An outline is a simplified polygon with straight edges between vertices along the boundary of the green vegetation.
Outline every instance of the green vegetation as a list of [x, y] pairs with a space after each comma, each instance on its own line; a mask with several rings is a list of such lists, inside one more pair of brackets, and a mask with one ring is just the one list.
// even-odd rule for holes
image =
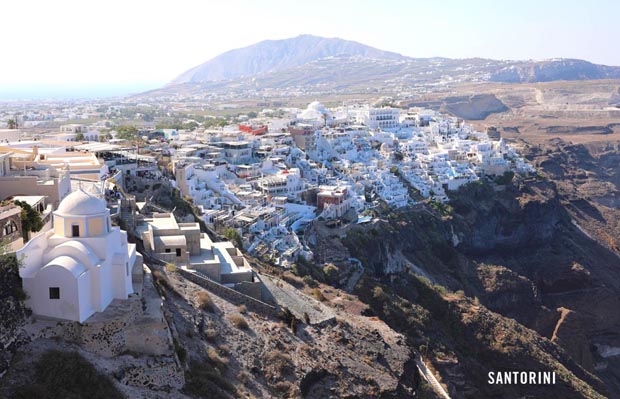
[[316, 300], [321, 301], [321, 302], [326, 301], [326, 298], [320, 288], [319, 289], [318, 287], [313, 289], [312, 293]]
[[134, 140], [138, 138], [138, 129], [134, 126], [128, 126], [124, 125], [122, 126], [118, 126], [116, 129], [117, 133], [116, 138], [120, 139], [129, 140], [129, 141]]
[[337, 267], [332, 263], [329, 263], [323, 267], [323, 273], [325, 274], [327, 281], [331, 283], [335, 283], [338, 277], [339, 271]]
[[25, 240], [28, 240], [28, 232], [37, 232], [41, 230], [43, 226], [43, 223], [39, 213], [34, 209], [27, 203], [23, 201], [14, 201], [15, 205], [16, 205], [22, 208], [21, 215], [22, 229], [22, 233]]
[[236, 230], [231, 228], [227, 228], [224, 232], [224, 237], [231, 241], [235, 243], [235, 244], [239, 249], [243, 249], [243, 243], [242, 238], [240, 235]]
[[430, 207], [437, 211], [441, 216], [447, 217], [452, 215], [454, 211], [454, 208], [449, 204], [445, 203], [435, 200], [430, 200], [429, 203]]
[[109, 378], [96, 370], [94, 366], [76, 352], [65, 352], [53, 350], [44, 353], [35, 365], [34, 379], [29, 381], [27, 385], [17, 388], [13, 398], [18, 399], [28, 399], [32, 398], [45, 399], [80, 399], [84, 398], [95, 399], [120, 399], [124, 397]]
[[307, 275], [303, 277], [303, 280], [304, 284], [311, 288], [314, 288], [318, 286], [318, 285], [317, 281], [313, 279], [310, 275]]
[[507, 185], [511, 183], [514, 177], [515, 173], [512, 171], [507, 171], [501, 176], [499, 176], [494, 179], [495, 183], [499, 185]]

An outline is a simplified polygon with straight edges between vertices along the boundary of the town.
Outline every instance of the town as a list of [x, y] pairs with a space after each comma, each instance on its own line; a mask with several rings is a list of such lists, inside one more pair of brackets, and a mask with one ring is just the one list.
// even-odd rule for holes
[[[0, 197], [25, 202], [40, 210], [45, 222], [66, 195], [79, 187], [93, 187], [105, 197], [112, 212], [120, 214], [122, 199], [132, 198], [161, 210], [156, 194], [164, 187], [190, 202], [200, 222], [218, 232], [235, 231], [239, 244], [251, 254], [272, 260], [277, 266], [288, 267], [301, 256], [311, 260], [312, 254], [304, 240], [304, 228], [315, 219], [363, 223], [372, 217], [374, 208], [382, 204], [395, 208], [410, 206], [422, 201], [449, 202], [449, 192], [486, 176], [499, 177], [510, 173], [531, 174], [536, 170], [521, 158], [516, 150], [505, 142], [492, 126], [482, 133], [460, 119], [426, 109], [403, 109], [359, 103], [328, 108], [315, 100], [304, 109], [287, 108], [269, 109], [237, 116], [235, 123], [204, 127], [194, 120], [182, 120], [180, 128], [157, 128], [148, 123], [135, 127], [113, 126], [112, 120], [60, 125], [57, 131], [33, 133], [33, 128], [51, 118], [57, 121], [82, 115], [86, 118], [101, 115], [94, 109], [81, 108], [59, 115], [31, 112], [22, 114], [21, 120], [4, 117], [5, 126], [14, 128], [0, 131], [3, 140]], [[107, 107], [103, 116], [122, 112], [123, 108]], [[18, 237], [11, 229], [5, 229], [5, 236]], [[11, 244], [21, 246], [20, 237]]]
[[[324, 273], [338, 275], [342, 264], [347, 287], [353, 287], [363, 274], [364, 262], [355, 258], [334, 259], [315, 256], [320, 246], [309, 232], [317, 222], [329, 230], [378, 222], [386, 210], [434, 208], [441, 215], [447, 216], [451, 194], [470, 183], [485, 181], [506, 184], [516, 175], [536, 175], [536, 169], [490, 125], [483, 133], [464, 121], [426, 108], [401, 108], [386, 104], [390, 99], [382, 98], [379, 103], [355, 102], [329, 107], [315, 100], [303, 108], [286, 107], [258, 110], [232, 116], [188, 116], [153, 105], [57, 104], [43, 111], [3, 111], [0, 132], [0, 222], [3, 253], [15, 253], [25, 301], [34, 318], [28, 329], [29, 339], [54, 337], [76, 343], [97, 356], [111, 357], [130, 373], [120, 381], [127, 386], [147, 385], [156, 391], [184, 388], [183, 353], [162, 300], [173, 275], [183, 287], [190, 282], [206, 290], [195, 297], [199, 309], [209, 309], [212, 294], [259, 315], [283, 318], [295, 332], [297, 319], [317, 328], [335, 322], [336, 314], [316, 287], [311, 297], [269, 273], [299, 273], [299, 265], [316, 263]], [[419, 357], [416, 366], [437, 392], [444, 392]], [[127, 352], [146, 355], [126, 363], [122, 355]], [[306, 274], [303, 282], [311, 288], [317, 283]], [[243, 327], [243, 314], [230, 314]]]

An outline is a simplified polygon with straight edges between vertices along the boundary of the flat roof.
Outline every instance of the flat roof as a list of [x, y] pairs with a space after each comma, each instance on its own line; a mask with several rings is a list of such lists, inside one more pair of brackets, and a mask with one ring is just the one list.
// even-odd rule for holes
[[186, 246], [186, 239], [184, 235], [167, 235], [165, 236], [154, 236], [153, 238], [154, 242], [163, 244], [166, 246]]
[[36, 196], [13, 196], [13, 200], [15, 201], [16, 200], [28, 203], [32, 207], [45, 198], [45, 196], [38, 196], [34, 195]]
[[154, 214], [152, 218], [146, 219], [145, 218], [145, 222], [149, 224], [154, 230], [173, 229], [179, 229], [178, 223], [172, 214]]

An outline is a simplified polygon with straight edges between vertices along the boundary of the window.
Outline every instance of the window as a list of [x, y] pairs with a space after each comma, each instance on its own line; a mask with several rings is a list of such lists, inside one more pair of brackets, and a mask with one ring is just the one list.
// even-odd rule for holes
[[72, 225], [72, 237], [79, 237], [80, 235], [80, 230], [79, 225]]
[[166, 248], [165, 251], [166, 253], [170, 253], [171, 251], [171, 249], [170, 248]]
[[49, 298], [52, 299], [60, 299], [60, 291], [59, 287], [49, 287]]
[[126, 275], [129, 276], [129, 269], [128, 262], [126, 262]]
[[4, 235], [8, 235], [13, 233], [13, 232], [17, 231], [17, 226], [15, 222], [13, 221], [9, 221], [4, 227]]
[[176, 248], [176, 256], [179, 257], [181, 256], [181, 248]]

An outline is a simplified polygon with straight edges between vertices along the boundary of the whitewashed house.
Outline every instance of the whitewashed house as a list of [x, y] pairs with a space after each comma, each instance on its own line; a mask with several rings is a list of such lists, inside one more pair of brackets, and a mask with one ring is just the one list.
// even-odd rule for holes
[[63, 199], [58, 208], [53, 214], [53, 228], [34, 237], [17, 253], [18, 258], [23, 257], [23, 265], [19, 272], [23, 282], [23, 287], [28, 297], [26, 304], [36, 315], [74, 321], [83, 322], [96, 312], [102, 312], [115, 299], [127, 299], [132, 292], [132, 269], [136, 266], [141, 266], [141, 255], [136, 256], [136, 245], [127, 243], [127, 233], [118, 227], [111, 225], [109, 212], [104, 201], [99, 195], [87, 192], [80, 188]]

